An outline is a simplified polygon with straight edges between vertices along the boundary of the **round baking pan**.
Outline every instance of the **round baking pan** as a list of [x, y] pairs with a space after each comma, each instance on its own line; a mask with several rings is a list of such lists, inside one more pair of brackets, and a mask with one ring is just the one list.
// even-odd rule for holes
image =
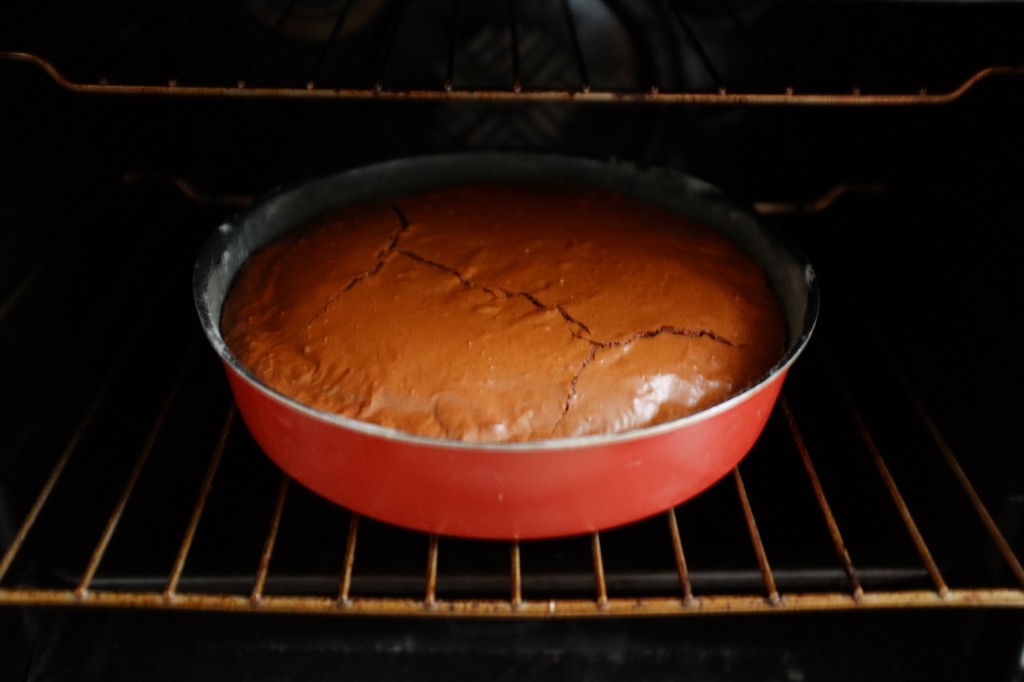
[[[440, 534], [479, 538], [537, 538], [570, 535], [617, 526], [661, 512], [701, 492], [730, 471], [751, 448], [765, 426], [788, 369], [808, 342], [818, 314], [818, 290], [812, 268], [790, 244], [763, 229], [753, 214], [710, 185], [678, 173], [559, 156], [481, 153], [412, 158], [365, 167], [282, 188], [264, 197], [220, 226], [208, 239], [197, 260], [193, 281], [195, 302], [204, 331], [223, 363], [241, 415], [260, 447], [291, 477], [319, 494], [358, 513], [406, 527]], [[220, 327], [223, 302], [240, 267], [252, 253], [289, 230], [347, 204], [474, 182], [564, 181], [613, 190], [677, 212], [720, 232], [762, 264], [786, 316], [787, 348], [777, 364], [754, 385], [714, 407], [681, 419], [624, 433], [513, 443], [476, 443], [420, 437], [313, 409], [269, 389], [238, 362], [223, 340]]]

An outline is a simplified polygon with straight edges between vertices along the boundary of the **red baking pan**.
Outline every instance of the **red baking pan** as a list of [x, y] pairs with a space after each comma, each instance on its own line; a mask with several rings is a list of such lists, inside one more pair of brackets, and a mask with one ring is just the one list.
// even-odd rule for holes
[[[444, 535], [496, 539], [557, 537], [610, 528], [657, 514], [700, 493], [734, 468], [756, 442], [772, 410], [788, 370], [808, 342], [817, 319], [819, 296], [813, 269], [793, 246], [764, 228], [750, 210], [730, 200], [719, 190], [692, 177], [660, 169], [640, 170], [627, 165], [548, 155], [477, 153], [410, 158], [356, 169], [279, 189], [258, 200], [220, 226], [206, 242], [196, 262], [193, 286], [196, 307], [205, 333], [222, 360], [241, 415], [258, 444], [290, 477], [326, 498], [366, 516], [410, 528]], [[226, 347], [220, 327], [223, 304], [238, 271], [252, 253], [284, 233], [348, 204], [476, 182], [564, 181], [611, 190], [675, 211], [726, 236], [761, 264], [784, 310], [788, 345], [776, 364], [757, 383], [711, 408], [680, 419], [624, 433], [511, 443], [477, 443], [416, 436], [310, 408], [270, 389], [249, 372]]]

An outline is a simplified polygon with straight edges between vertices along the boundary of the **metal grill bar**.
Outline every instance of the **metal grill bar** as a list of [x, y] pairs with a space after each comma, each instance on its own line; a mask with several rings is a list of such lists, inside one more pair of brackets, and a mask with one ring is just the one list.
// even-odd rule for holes
[[184, 359], [180, 366], [168, 391], [119, 498], [98, 541], [76, 588], [78, 594], [86, 593], [117, 527], [141, 473], [154, 447], [172, 407], [176, 400], [195, 352], [197, 343], [194, 339], [189, 346]]
[[922, 559], [940, 597], [946, 597], [950, 591], [907, 505], [891, 472], [846, 384], [831, 358], [822, 351], [825, 356], [825, 362], [862, 440], [869, 452], [897, 509], [918, 553]]
[[375, 80], [374, 88], [374, 92], [379, 94], [385, 92], [384, 78], [391, 60], [395, 45], [397, 36], [407, 4], [407, 0], [399, 0], [398, 5], [393, 11], [393, 15], [389, 24], [383, 45], [383, 49], [380, 60]]
[[521, 562], [520, 545], [518, 539], [511, 542], [511, 603], [514, 608], [518, 608], [522, 606], [523, 602], [522, 589], [522, 579]]
[[815, 469], [805, 442], [787, 398], [783, 395], [780, 400], [781, 408], [813, 488], [819, 506], [824, 516], [835, 550], [852, 589], [853, 596], [858, 602], [863, 599], [864, 591], [856, 572], [835, 518]]
[[799, 213], [819, 213], [827, 209], [837, 201], [849, 195], [872, 194], [879, 194], [888, 190], [884, 185], [877, 183], [840, 183], [830, 188], [816, 199], [799, 202], [779, 201], [773, 202], [767, 201], [755, 202], [754, 207], [757, 212], [764, 215]]
[[961, 466], [952, 449], [928, 411], [901, 371], [897, 370], [896, 376], [907, 393], [926, 428], [939, 449], [944, 459], [963, 489], [977, 514], [1019, 583], [1024, 587], [1024, 569]]
[[[609, 594], [613, 595], [619, 590], [636, 595], [648, 590], [649, 594], [680, 596], [678, 571], [665, 566], [654, 570], [626, 570], [605, 576]], [[711, 568], [699, 573], [690, 568], [691, 579], [696, 586], [698, 578], [709, 592], [723, 594], [725, 589], [734, 594], [760, 594], [763, 578], [754, 561], [753, 565], [718, 570]], [[786, 581], [804, 592], [849, 592], [840, 567], [796, 567], [780, 569], [773, 566], [773, 573], [779, 583]], [[208, 566], [208, 573], [184, 575], [178, 589], [183, 592], [249, 594], [253, 584], [253, 572], [237, 571], [221, 574], [215, 566]], [[368, 566], [357, 579], [361, 587], [377, 596], [419, 594], [424, 593], [424, 574], [410, 571], [398, 573], [378, 572]], [[333, 589], [336, 597], [341, 576], [340, 566], [336, 579], [318, 569], [311, 572], [296, 568], [278, 573], [272, 566], [271, 580], [274, 586], [289, 594], [327, 594]], [[538, 570], [529, 574], [529, 582], [539, 592], [565, 597], [567, 593], [594, 592], [593, 569], [585, 571]], [[498, 573], [477, 574], [456, 570], [450, 577], [452, 593], [459, 599], [485, 591], [489, 595], [501, 592], [501, 599], [508, 600], [511, 591], [510, 570]], [[154, 575], [105, 575], [101, 573], [91, 582], [90, 591], [145, 591], [163, 588], [166, 580]], [[928, 574], [923, 567], [878, 565], [874, 567], [857, 567], [862, 580], [869, 578], [879, 584], [926, 580]], [[633, 546], [638, 551], [659, 551], [668, 548], [645, 543]], [[439, 599], [443, 599], [441, 587], [443, 565], [439, 563]], [[297, 551], [290, 556], [300, 560], [306, 555]], [[630, 528], [617, 531], [623, 535], [630, 534]], [[1015, 585], [989, 585], [989, 587], [1015, 587]], [[753, 592], [745, 586], [753, 584]], [[543, 555], [547, 549], [539, 547]]]
[[347, 606], [350, 602], [350, 596], [359, 524], [359, 515], [353, 512], [351, 516], [344, 555], [343, 572], [337, 603]]
[[245, 194], [213, 194], [202, 191], [191, 182], [179, 176], [168, 174], [161, 174], [131, 172], [122, 174], [121, 182], [127, 185], [141, 185], [148, 184], [169, 186], [175, 188], [186, 198], [193, 203], [207, 205], [217, 205], [233, 207], [245, 206], [252, 202], [254, 196]]
[[340, 8], [327, 39], [324, 44], [317, 59], [306, 86], [308, 90], [314, 89], [324, 63], [328, 54], [336, 42], [337, 38], [353, 4], [354, 0], [346, 0]]
[[66, 444], [10, 545], [0, 561], [0, 582], [1, 584], [15, 558], [45, 505], [72, 455], [76, 452], [79, 443], [91, 424], [99, 409], [103, 405], [137, 341], [143, 327], [156, 307], [154, 306], [140, 318], [125, 340], [102, 382]]
[[514, 93], [520, 93], [522, 89], [520, 65], [520, 55], [518, 29], [515, 0], [508, 0], [509, 27], [510, 29], [510, 43], [512, 67], [512, 89]]
[[576, 24], [571, 7], [568, 0], [561, 0], [561, 4], [564, 18], [568, 29], [573, 50], [578, 68], [580, 81], [580, 92], [587, 93], [591, 90], [590, 82]]
[[[957, 480], [985, 528], [1019, 583], [1024, 587], [1024, 568], [967, 476], [953, 450], [909, 379], [892, 354], [886, 341], [870, 321], [865, 318], [865, 325], [882, 351], [892, 376], [897, 382], [910, 401], [914, 409], [954, 476]], [[860, 316], [864, 317], [863, 310]]]
[[668, 2], [668, 6], [686, 35], [701, 61], [705, 69], [715, 84], [720, 93], [724, 93], [726, 90], [722, 76], [715, 67], [708, 53], [699, 39], [684, 11], [680, 7], [679, 3], [673, 2]]
[[[103, 328], [103, 324], [117, 308], [122, 296], [129, 288], [133, 271], [130, 267], [122, 272], [116, 284], [111, 286], [87, 324], [80, 330], [74, 346], [64, 353], [61, 359], [63, 367], [67, 368], [80, 361], [85, 348]], [[31, 418], [19, 425], [20, 431], [10, 448], [10, 452], [15, 453], [20, 452], [28, 439], [42, 423], [63, 386], [60, 381], [52, 381], [41, 399]], [[34, 283], [39, 282], [39, 277], [53, 261], [55, 247], [47, 251], [23, 282], [19, 284], [3, 308], [6, 314], [6, 304], [15, 305], [20, 297], [24, 296]], [[127, 260], [132, 263], [143, 262], [142, 256], [147, 248], [144, 241], [138, 244]], [[77, 224], [62, 232], [56, 243], [61, 244], [70, 239], [71, 231], [81, 226]]]
[[437, 572], [438, 552], [438, 546], [439, 542], [436, 534], [429, 535], [428, 550], [428, 556], [426, 580], [425, 602], [428, 607], [434, 607], [438, 601], [436, 596], [438, 571]]
[[776, 584], [760, 535], [750, 502], [738, 467], [733, 469], [733, 476], [740, 502], [747, 525], [760, 570], [763, 576], [769, 602], [774, 604], [779, 602], [780, 596]]
[[270, 44], [279, 33], [284, 25], [287, 21], [296, 3], [296, 0], [289, 0], [261, 42], [259, 46], [251, 58], [241, 77], [238, 82], [238, 88], [244, 88], [247, 80], [250, 76], [255, 68], [260, 58]]
[[452, 27], [443, 88], [446, 93], [450, 93], [454, 85], [454, 68], [457, 51], [458, 43], [462, 23], [462, 0], [456, 0], [453, 4], [451, 27]]
[[593, 599], [527, 600], [516, 608], [507, 600], [438, 600], [433, 608], [427, 608], [421, 599], [359, 597], [351, 599], [340, 611], [337, 600], [328, 597], [269, 595], [254, 604], [248, 595], [216, 595], [197, 593], [178, 593], [172, 603], [166, 600], [159, 593], [92, 590], [80, 597], [72, 590], [60, 590], [0, 588], [0, 604], [36, 606], [73, 606], [123, 608], [180, 609], [198, 611], [331, 614], [378, 616], [499, 617], [543, 618], [554, 617], [613, 617], [620, 616], [773, 613], [846, 609], [873, 610], [877, 609], [968, 608], [1024, 608], [1024, 591], [1017, 589], [953, 589], [944, 597], [931, 590], [867, 592], [859, 603], [849, 594], [832, 592], [786, 594], [773, 603], [760, 596], [734, 595], [707, 595], [689, 605], [674, 597], [612, 598], [602, 607]]
[[683, 593], [683, 600], [685, 605], [691, 605], [695, 602], [691, 582], [682, 544], [681, 537], [678, 526], [675, 509], [673, 508], [667, 512], [674, 556], [681, 586]]
[[192, 86], [180, 86], [180, 77], [171, 79], [168, 85], [134, 84], [104, 84], [76, 82], [67, 79], [47, 60], [32, 54], [20, 52], [0, 52], [0, 59], [30, 63], [48, 75], [59, 86], [75, 93], [96, 94], [214, 98], [229, 97], [258, 98], [360, 100], [367, 99], [431, 101], [435, 100], [470, 101], [572, 101], [588, 103], [627, 102], [661, 104], [830, 106], [885, 106], [944, 105], [960, 99], [980, 82], [997, 77], [1024, 75], [1024, 66], [998, 65], [980, 69], [951, 90], [939, 93], [923, 91], [903, 94], [881, 93], [873, 94], [860, 91], [823, 93], [799, 93], [791, 86], [780, 92], [732, 92], [724, 89], [716, 92], [665, 91], [658, 89], [647, 91], [571, 90], [545, 89], [513, 90], [437, 89], [386, 90], [380, 79], [374, 88], [323, 88]]
[[[66, 56], [78, 69], [99, 74], [97, 82], [107, 82], [103, 75], [110, 65], [116, 63], [118, 57], [128, 50], [126, 43], [141, 44], [137, 37], [147, 22], [145, 17], [129, 11], [123, 16], [116, 16], [105, 14], [97, 16], [91, 27], [95, 33], [91, 35], [81, 31], [66, 37], [62, 48], [67, 51]], [[26, 28], [30, 34], [40, 26], [59, 22], [62, 8], [56, 6], [45, 9], [39, 16], [27, 22]], [[0, 37], [17, 39], [18, 27], [9, 32], [0, 30]], [[157, 15], [163, 8], [147, 8], [150, 14]], [[137, 4], [130, 9], [148, 11], [143, 5]]]
[[282, 478], [260, 560], [254, 586], [250, 595], [250, 600], [256, 604], [264, 598], [263, 594], [269, 569], [270, 562], [279, 529], [290, 480], [285, 474]]
[[228, 411], [216, 445], [214, 450], [182, 541], [179, 547], [171, 573], [163, 593], [164, 598], [169, 601], [176, 597], [176, 590], [202, 514], [208, 497], [212, 489], [213, 481], [217, 473], [226, 445], [237, 415], [237, 408], [233, 402]]
[[200, 56], [207, 47], [213, 43], [215, 37], [222, 28], [226, 25], [227, 19], [227, 12], [221, 11], [218, 15], [214, 25], [207, 34], [203, 41], [197, 43], [189, 52], [185, 57], [177, 73], [172, 75], [168, 80], [168, 88], [175, 89], [187, 75], [197, 64]]
[[25, 276], [20, 279], [18, 283], [10, 292], [0, 305], [0, 323], [4, 320], [9, 312], [34, 285], [56, 256], [63, 248], [76, 226], [70, 225], [62, 231], [60, 235], [54, 240]]
[[18, 531], [0, 562], [0, 583], [2, 581], [44, 506], [73, 453], [76, 451], [78, 443], [84, 434], [106, 396], [113, 382], [113, 373], [100, 388], [92, 402], [85, 412], [76, 429], [60, 456]]
[[104, 72], [109, 71], [112, 65], [123, 62], [132, 51], [140, 45], [144, 44], [144, 40], [138, 36], [145, 34], [150, 34], [158, 29], [174, 8], [174, 2], [165, 2], [162, 6], [151, 9], [145, 14], [136, 17], [115, 36], [106, 41], [98, 58], [94, 60], [97, 64], [96, 70], [101, 74], [98, 79], [99, 83], [109, 82]]
[[720, 0], [720, 5], [723, 6], [731, 21], [738, 31], [775, 74], [781, 74], [782, 70], [779, 66], [776, 60], [752, 31], [745, 21], [737, 13], [730, 0]]
[[605, 577], [603, 559], [600, 542], [600, 536], [598, 532], [592, 533], [592, 549], [596, 594], [596, 599], [598, 606], [603, 607], [607, 604], [609, 599]]

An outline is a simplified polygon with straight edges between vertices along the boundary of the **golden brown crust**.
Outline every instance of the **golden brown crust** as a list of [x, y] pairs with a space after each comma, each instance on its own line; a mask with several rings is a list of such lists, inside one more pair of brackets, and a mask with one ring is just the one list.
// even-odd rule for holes
[[724, 239], [675, 215], [605, 192], [566, 188], [502, 187], [478, 185], [350, 207], [255, 254], [244, 267], [224, 306], [223, 336], [236, 356], [268, 386], [315, 408], [425, 436], [474, 441], [523, 441], [629, 430], [684, 416], [715, 404], [756, 381], [783, 355], [783, 317], [759, 267]]

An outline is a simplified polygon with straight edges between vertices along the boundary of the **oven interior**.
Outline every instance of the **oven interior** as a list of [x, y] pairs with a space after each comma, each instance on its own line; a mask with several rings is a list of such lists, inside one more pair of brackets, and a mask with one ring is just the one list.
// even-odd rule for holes
[[[0, 10], [0, 365], [4, 382], [0, 444], [0, 633], [3, 679], [318, 679], [337, 676], [612, 677], [719, 679], [1021, 679], [1023, 572], [1020, 562], [1024, 470], [1021, 397], [1024, 284], [1016, 262], [1024, 249], [1024, 45], [1018, 36], [1024, 12], [1017, 3], [521, 0], [502, 2], [360, 0], [112, 1], [89, 7], [54, 1], [9, 3]], [[807, 252], [821, 280], [822, 309], [814, 340], [793, 368], [763, 437], [736, 471], [703, 495], [663, 515], [599, 534], [548, 541], [488, 542], [432, 537], [360, 518], [287, 481], [260, 452], [235, 414], [219, 362], [202, 340], [189, 294], [193, 262], [203, 240], [224, 218], [275, 186], [383, 160], [433, 153], [495, 149], [566, 154], [690, 173], [725, 189]]]

